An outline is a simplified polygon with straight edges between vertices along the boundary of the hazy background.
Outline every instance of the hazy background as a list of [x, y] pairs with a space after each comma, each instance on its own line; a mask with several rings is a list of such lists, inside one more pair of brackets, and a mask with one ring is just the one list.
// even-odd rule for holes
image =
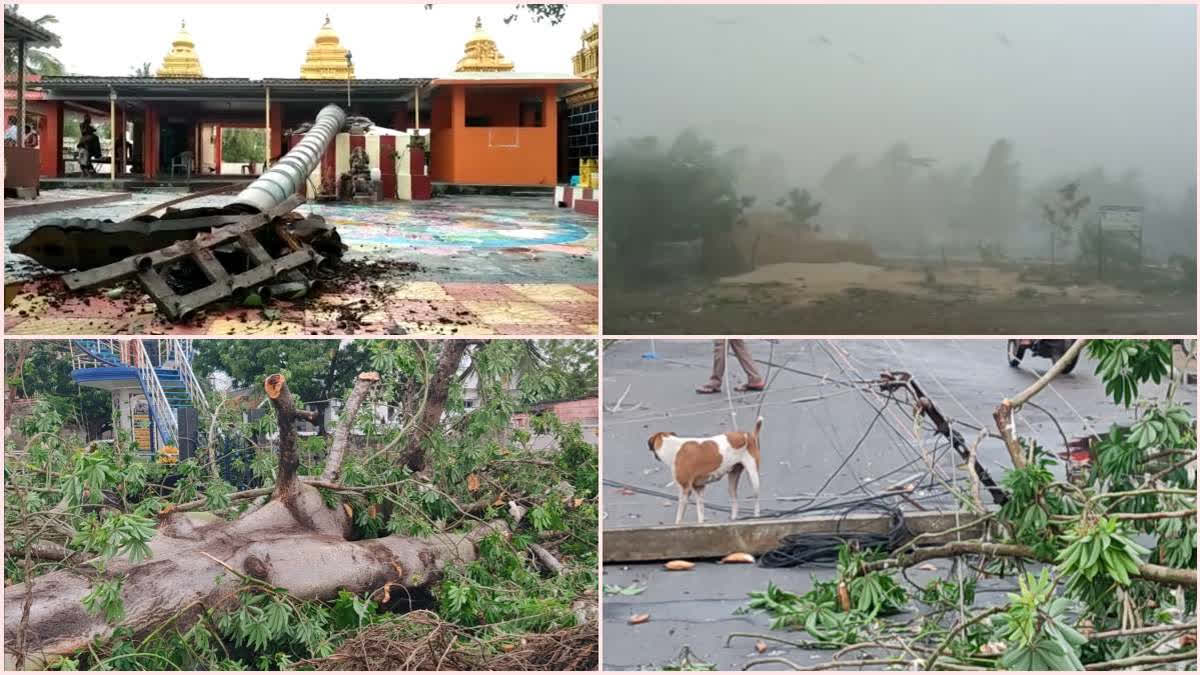
[[[893, 298], [924, 296], [905, 316], [929, 316], [954, 302], [982, 317], [998, 316], [997, 309], [1045, 314], [1048, 301], [1083, 311], [1101, 326], [1119, 306], [1131, 311], [1151, 299], [1173, 302], [1148, 328], [1194, 324], [1196, 225], [1196, 9], [1191, 6], [609, 6], [604, 7], [603, 112], [606, 288], [655, 291], [654, 295], [606, 295], [606, 317], [631, 328], [712, 328], [716, 317], [764, 303], [801, 309], [819, 300], [844, 311], [859, 302], [844, 293], [874, 293], [871, 304], [855, 310], [869, 317], [894, 306]], [[1142, 229], [1100, 228], [1101, 206], [1138, 209]]]
[[879, 154], [895, 141], [906, 140], [917, 155], [935, 158], [939, 167], [981, 163], [989, 143], [1002, 136], [1014, 141], [1025, 178], [1034, 181], [1095, 163], [1117, 173], [1136, 168], [1151, 191], [1174, 198], [1195, 181], [1196, 113], [1195, 8], [1190, 6], [674, 6], [605, 6], [604, 105], [606, 142], [636, 136], [671, 134], [686, 125], [749, 148], [782, 152], [794, 181], [814, 185], [843, 153]]

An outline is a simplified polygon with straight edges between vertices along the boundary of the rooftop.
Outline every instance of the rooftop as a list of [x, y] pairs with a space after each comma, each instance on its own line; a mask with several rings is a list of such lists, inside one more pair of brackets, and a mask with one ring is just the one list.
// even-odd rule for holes
[[31, 44], [47, 44], [56, 46], [60, 43], [59, 36], [43, 27], [34, 21], [24, 17], [6, 7], [4, 13], [4, 42], [14, 42], [23, 40]]

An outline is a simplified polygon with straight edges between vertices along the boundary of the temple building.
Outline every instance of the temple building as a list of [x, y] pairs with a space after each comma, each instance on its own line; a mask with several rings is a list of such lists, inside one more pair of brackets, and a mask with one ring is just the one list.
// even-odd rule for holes
[[[182, 23], [154, 77], [104, 76], [46, 76], [30, 82], [29, 108], [39, 115], [40, 161], [43, 180], [78, 175], [74, 140], [67, 133], [86, 114], [96, 126], [109, 121], [123, 142], [107, 144], [105, 156], [93, 161], [100, 179], [113, 179], [146, 184], [227, 178], [257, 174], [287, 151], [324, 105], [335, 102], [353, 116], [369, 117], [374, 126], [370, 134], [384, 137], [355, 145], [407, 157], [403, 172], [426, 175], [435, 189], [459, 186], [554, 186], [579, 173], [579, 160], [598, 157], [596, 108], [598, 40], [595, 27], [584, 35], [584, 47], [576, 57], [575, 73], [529, 73], [520, 71], [477, 19], [454, 71], [440, 77], [356, 78], [351, 53], [326, 16], [309, 50], [296, 56], [300, 77], [276, 78], [205, 77], [200, 58], [206, 43], [215, 48], [221, 36], [192, 36]], [[223, 129], [265, 129], [267, 141], [261, 160], [231, 164], [221, 155]], [[372, 166], [388, 165], [392, 156], [372, 159]], [[420, 146], [410, 158], [405, 148]]]

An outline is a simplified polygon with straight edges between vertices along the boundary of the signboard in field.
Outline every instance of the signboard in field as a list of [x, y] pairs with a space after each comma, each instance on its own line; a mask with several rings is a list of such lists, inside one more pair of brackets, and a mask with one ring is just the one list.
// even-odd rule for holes
[[1142, 229], [1142, 211], [1140, 207], [1104, 206], [1099, 209], [1099, 225], [1103, 231], [1113, 232], [1139, 233]]

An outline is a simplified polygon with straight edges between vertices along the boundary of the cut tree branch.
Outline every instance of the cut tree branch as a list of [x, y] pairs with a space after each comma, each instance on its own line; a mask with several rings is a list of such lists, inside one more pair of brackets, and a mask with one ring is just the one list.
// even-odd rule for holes
[[1020, 469], [1026, 466], [1024, 452], [1016, 437], [1012, 417], [1013, 413], [1048, 385], [1052, 380], [1063, 372], [1068, 364], [1077, 357], [1088, 341], [1081, 339], [1075, 341], [1059, 360], [1035, 382], [1014, 397], [1003, 400], [993, 413], [994, 420], [1015, 468]]
[[264, 388], [268, 397], [276, 411], [279, 435], [279, 470], [272, 499], [281, 500], [288, 498], [296, 492], [298, 483], [297, 476], [299, 465], [299, 458], [295, 447], [297, 435], [295, 429], [296, 407], [284, 376], [278, 373], [267, 377], [264, 382]]
[[425, 443], [430, 433], [440, 424], [448, 397], [449, 390], [466, 349], [470, 341], [462, 340], [445, 340], [432, 381], [428, 386], [427, 400], [416, 425], [408, 439], [400, 459], [411, 471], [420, 472], [425, 466]]
[[[997, 556], [1027, 559], [1049, 564], [1055, 564], [1054, 556], [1040, 556], [1030, 547], [1013, 544], [990, 543], [977, 541], [958, 541], [939, 546], [919, 549], [909, 554], [881, 560], [864, 563], [861, 568], [863, 573], [899, 567], [908, 567], [926, 560], [971, 555]], [[1197, 582], [1197, 571], [1193, 569], [1180, 569], [1145, 563], [1138, 565], [1138, 573], [1129, 575], [1162, 584], [1194, 587]]]
[[321, 481], [332, 482], [337, 480], [349, 441], [352, 430], [360, 408], [371, 388], [381, 379], [377, 372], [364, 372], [359, 375], [341, 413], [338, 425], [329, 452], [325, 467], [321, 476]]

